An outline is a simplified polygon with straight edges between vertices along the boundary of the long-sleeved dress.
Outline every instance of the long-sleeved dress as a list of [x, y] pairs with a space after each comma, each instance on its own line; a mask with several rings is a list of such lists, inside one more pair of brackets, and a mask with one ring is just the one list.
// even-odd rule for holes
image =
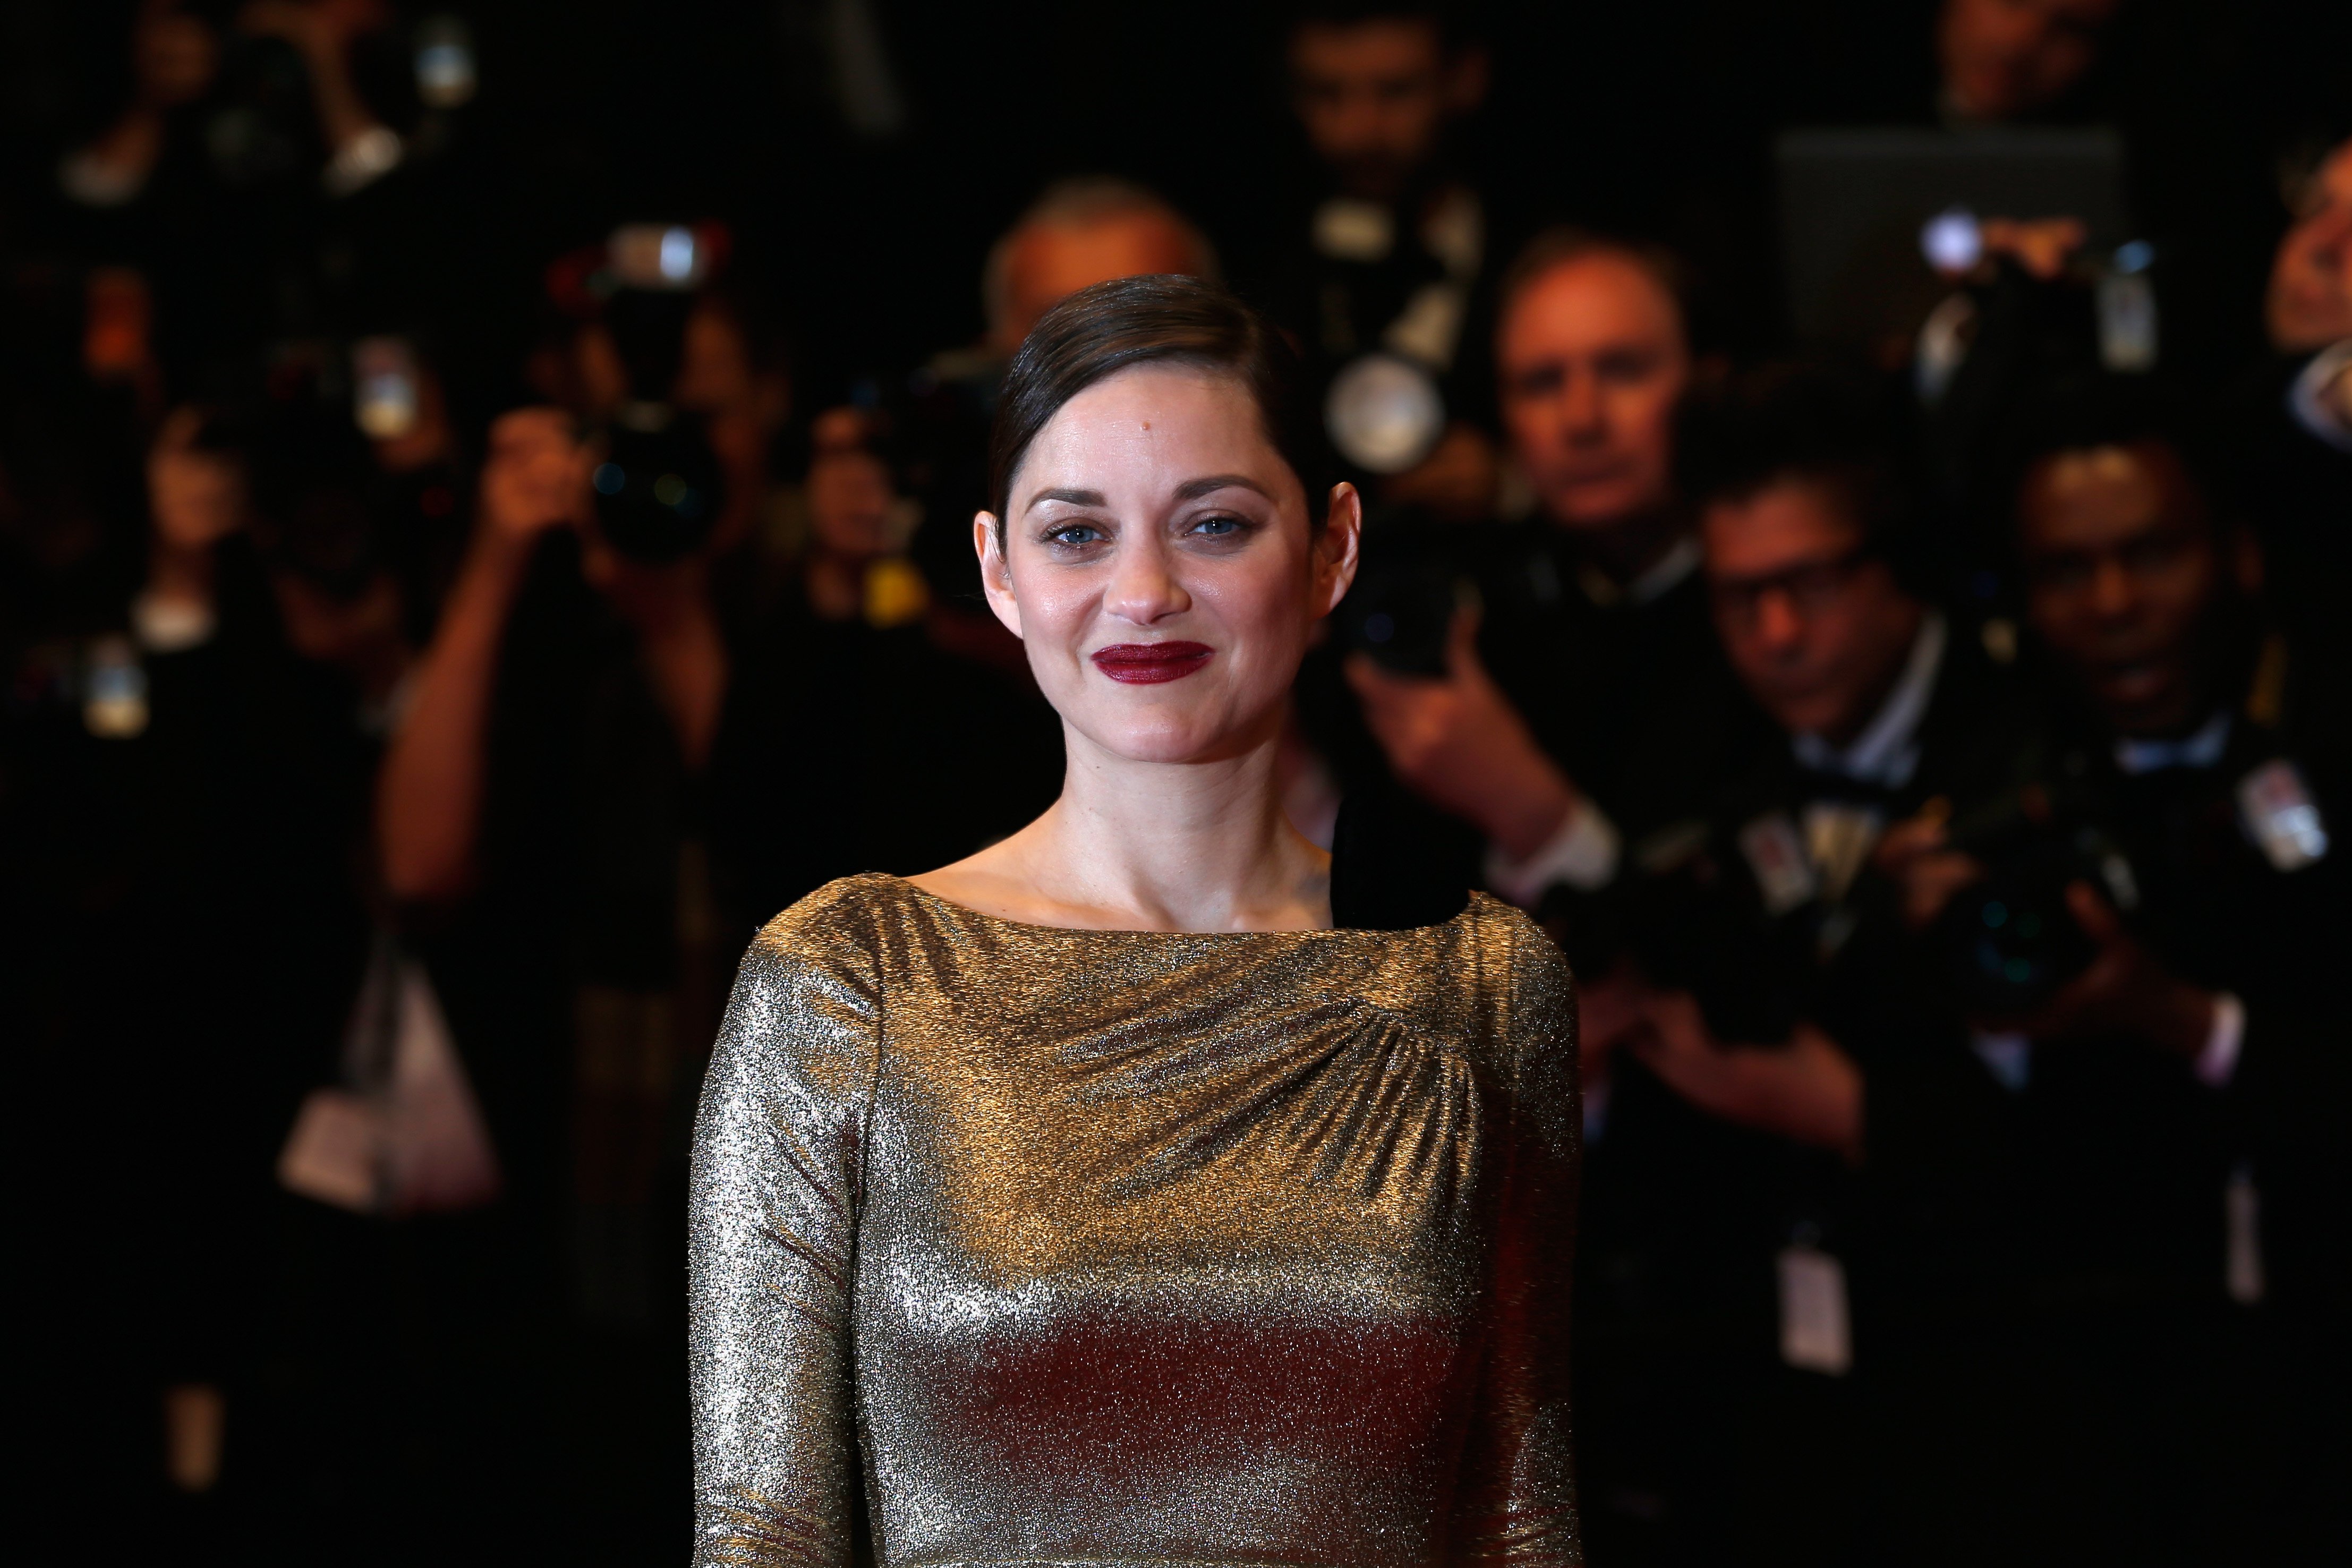
[[952, 905], [893, 877], [835, 881], [770, 922], [746, 956], [704, 1090], [695, 1146], [691, 1272], [698, 1563], [850, 1563], [860, 1534], [879, 1564], [1404, 1564], [1485, 1559], [1554, 1565], [1579, 1562], [1564, 1345], [1577, 1155], [1574, 1019], [1569, 974], [1550, 942], [1520, 914], [1481, 895], [1447, 922], [1409, 930], [1213, 933], [1080, 931], [1019, 924]]

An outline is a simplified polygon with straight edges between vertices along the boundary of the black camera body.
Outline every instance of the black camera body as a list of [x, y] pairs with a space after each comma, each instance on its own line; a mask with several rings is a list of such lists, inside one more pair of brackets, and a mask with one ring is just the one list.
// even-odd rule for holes
[[1987, 875], [1952, 897], [1934, 927], [1948, 982], [1966, 1016], [1987, 1023], [2014, 1019], [2036, 1010], [2087, 969], [2095, 956], [2095, 946], [2068, 909], [2066, 891], [2073, 882], [2088, 881], [2125, 906], [2133, 901], [2127, 863], [2086, 816], [2039, 786], [2028, 786], [1953, 824], [1947, 837], [1950, 846], [1987, 865]]
[[1628, 961], [1653, 984], [1692, 994], [1717, 1038], [1758, 1045], [1784, 1043], [1806, 1011], [1816, 965], [1817, 927], [1805, 918], [1773, 919], [1766, 913], [1733, 853], [1696, 823], [1678, 832], [1671, 828], [1636, 849], [1624, 875], [1599, 892], [1558, 891], [1559, 908], [1545, 910], [1565, 932], [1563, 943], [1574, 969], [1595, 975]]
[[725, 496], [724, 476], [698, 416], [661, 405], [631, 405], [604, 434], [602, 459], [592, 475], [598, 533], [621, 554], [647, 564], [667, 564], [684, 559], [702, 547], [717, 524]]
[[675, 563], [699, 550], [715, 529], [726, 499], [723, 469], [708, 438], [704, 416], [669, 402], [681, 370], [692, 296], [680, 290], [622, 288], [605, 303], [604, 319], [625, 374], [630, 396], [603, 433], [603, 457], [593, 476], [597, 528], [604, 539], [625, 557], [650, 564]]
[[1365, 558], [1353, 586], [1334, 616], [1339, 639], [1347, 649], [1365, 653], [1383, 668], [1397, 674], [1440, 678], [1447, 674], [1447, 646], [1455, 615], [1479, 603], [1475, 579], [1463, 557], [1459, 531], [1413, 513], [1394, 513], [1367, 521]]

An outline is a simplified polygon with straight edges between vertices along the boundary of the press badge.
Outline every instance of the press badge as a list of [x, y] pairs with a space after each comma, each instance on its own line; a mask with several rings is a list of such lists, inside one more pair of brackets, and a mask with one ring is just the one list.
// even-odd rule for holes
[[2225, 1286], [2231, 1300], [2244, 1307], [2259, 1304], [2266, 1296], [2266, 1279], [2260, 1237], [2260, 1198], [2250, 1170], [2242, 1165], [2232, 1172], [2225, 1188]]
[[1779, 917], [1812, 900], [1819, 887], [1815, 872], [1793, 822], [1785, 812], [1775, 811], [1753, 819], [1739, 831], [1738, 842], [1756, 879], [1769, 913]]
[[2294, 762], [2276, 758], [2253, 769], [2240, 781], [2236, 791], [2244, 829], [2277, 871], [2291, 873], [2317, 862], [2328, 853], [2329, 837], [2319, 810]]
[[1784, 1363], [1794, 1368], [1840, 1377], [1852, 1368], [1852, 1351], [1845, 1275], [1839, 1258], [1815, 1247], [1801, 1242], [1783, 1248], [1778, 1258], [1780, 1311], [1780, 1350]]
[[1867, 807], [1836, 802], [1818, 802], [1807, 806], [1803, 818], [1803, 839], [1812, 865], [1819, 868], [1820, 880], [1831, 900], [1843, 900], [1876, 845], [1885, 823], [1881, 813]]

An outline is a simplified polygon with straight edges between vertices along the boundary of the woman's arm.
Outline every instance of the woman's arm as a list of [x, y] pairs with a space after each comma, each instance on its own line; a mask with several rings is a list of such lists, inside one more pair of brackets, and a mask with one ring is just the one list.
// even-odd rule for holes
[[854, 1495], [860, 1479], [853, 1408], [854, 1274], [866, 1121], [877, 1068], [879, 1000], [870, 964], [859, 952], [839, 958], [838, 909], [826, 908], [814, 919], [807, 902], [771, 924], [747, 953], [705, 1084], [694, 1142], [690, 1253], [691, 1361], [697, 1499], [695, 1564], [848, 1564]]
[[1517, 920], [1506, 1030], [1513, 1073], [1507, 1170], [1494, 1240], [1492, 1313], [1463, 1491], [1462, 1558], [1561, 1568], [1582, 1561], [1573, 1476], [1568, 1356], [1569, 1296], [1577, 1194], [1579, 1128], [1576, 1008], [1569, 970], [1557, 950], [1531, 923]]

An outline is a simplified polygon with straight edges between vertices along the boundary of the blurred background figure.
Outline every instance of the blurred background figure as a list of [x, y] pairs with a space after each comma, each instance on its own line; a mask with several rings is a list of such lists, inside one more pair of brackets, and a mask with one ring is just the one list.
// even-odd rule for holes
[[1936, 51], [1941, 78], [1937, 109], [1948, 122], [1963, 125], [2025, 121], [2062, 116], [2092, 91], [2111, 41], [2110, 34], [2128, 0], [1944, 0], [1936, 24]]
[[1066, 296], [1093, 283], [1129, 276], [1172, 273], [1214, 279], [1220, 276], [1216, 256], [1204, 236], [1169, 205], [1142, 187], [1107, 178], [1076, 179], [1050, 186], [991, 250], [982, 287], [988, 325], [986, 345], [1000, 360], [1008, 360], [1039, 317]]
[[2223, 454], [2268, 557], [2266, 581], [2280, 620], [2317, 657], [2340, 668], [2352, 650], [2336, 588], [2352, 568], [2345, 531], [2331, 522], [2352, 513], [2352, 140], [2337, 143], [2308, 173], [2299, 172], [2286, 182], [2292, 220], [2276, 248], [2263, 304], [2272, 358], [2245, 375], [2227, 412], [2232, 438]]
[[1333, 400], [1335, 444], [1357, 479], [1380, 479], [1376, 494], [1388, 500], [1417, 502], [1455, 520], [1475, 520], [1492, 507], [1496, 478], [1485, 337], [1495, 249], [1488, 203], [1464, 169], [1458, 127], [1479, 109], [1489, 80], [1486, 51], [1458, 8], [1442, 5], [1336, 4], [1297, 7], [1286, 41], [1291, 100], [1316, 165], [1275, 252], [1272, 287], [1287, 318], [1298, 324], [1320, 392]]
[[[1557, 888], [1598, 888], [1614, 878], [1624, 837], [1671, 817], [1674, 789], [1689, 787], [1704, 758], [1737, 750], [1748, 730], [1709, 630], [1687, 513], [1674, 486], [1675, 417], [1696, 369], [1672, 258], [1625, 242], [1564, 230], [1539, 237], [1507, 276], [1500, 292], [1496, 346], [1505, 432], [1535, 500], [1531, 518], [1457, 536], [1386, 530], [1370, 534], [1344, 670], [1378, 750], [1342, 773], [1364, 803], [1357, 821], [1389, 846], [1382, 853], [1442, 881], [1476, 881], [1535, 909]], [[1363, 758], [1363, 748], [1340, 731], [1325, 742], [1335, 758]]]
[[[2347, 1360], [2333, 1328], [2352, 1299], [2352, 1255], [2345, 1242], [2352, 1179], [2339, 1142], [2312, 1121], [2313, 1107], [2344, 1103], [2347, 1032], [2324, 980], [2344, 929], [2343, 863], [2332, 833], [2345, 813], [2338, 670], [2265, 614], [2257, 594], [2268, 573], [2261, 544], [2210, 478], [2210, 439], [2192, 416], [2138, 387], [2061, 388], [2023, 442], [2016, 520], [2030, 624], [2070, 688], [2073, 750], [2060, 765], [2095, 789], [2098, 816], [2134, 869], [2121, 909], [2093, 886], [2069, 889], [2097, 952], [2080, 980], [2053, 998], [2032, 1034], [2069, 1044], [2116, 1037], [2170, 1067], [2185, 1061], [2219, 1121], [2193, 1166], [2205, 1189], [2183, 1225], [2203, 1321], [2160, 1349], [2164, 1358], [2194, 1342], [2215, 1373], [2196, 1391], [2214, 1427], [2243, 1433], [2243, 1446], [2196, 1493], [2213, 1552], [2250, 1550], [2276, 1561], [2318, 1561], [2345, 1540], [2325, 1475], [2342, 1467], [2346, 1439], [2323, 1413], [2345, 1398]], [[2188, 1465], [2208, 1463], [2202, 1432], [2189, 1435]]]
[[1131, 181], [1082, 175], [1055, 183], [1041, 193], [989, 249], [981, 283], [986, 330], [978, 342], [938, 353], [908, 378], [902, 441], [922, 510], [914, 546], [916, 558], [941, 598], [941, 630], [954, 644], [1010, 668], [1021, 664], [984, 610], [968, 523], [987, 495], [987, 436], [999, 389], [1013, 353], [1038, 317], [1076, 289], [1117, 278], [1168, 272], [1221, 280], [1219, 256], [1203, 234], [1164, 199]]
[[[789, 563], [738, 699], [747, 717], [732, 728], [715, 785], [714, 824], [723, 836], [716, 869], [730, 930], [747, 934], [777, 910], [855, 868], [929, 868], [1013, 831], [1053, 799], [1058, 785], [1054, 719], [1026, 678], [943, 636], [930, 587], [908, 553], [924, 510], [908, 488], [903, 450], [885, 417], [843, 407], [814, 420], [802, 500], [805, 542]], [[943, 791], [935, 767], [944, 746], [994, 759], [989, 773]]]

